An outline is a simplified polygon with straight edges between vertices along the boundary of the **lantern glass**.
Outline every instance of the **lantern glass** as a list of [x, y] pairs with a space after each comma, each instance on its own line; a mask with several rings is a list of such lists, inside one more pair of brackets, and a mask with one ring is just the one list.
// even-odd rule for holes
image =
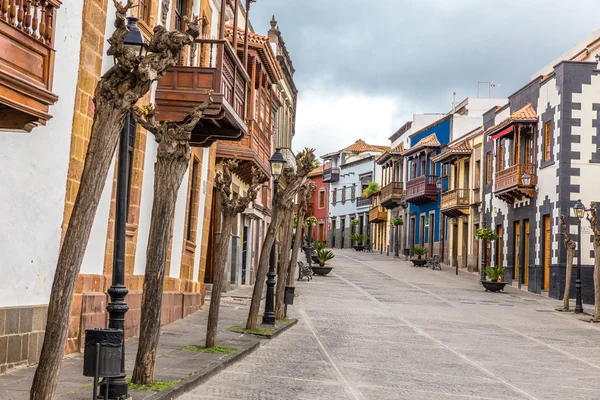
[[581, 220], [584, 216], [585, 212], [585, 207], [581, 201], [582, 200], [578, 200], [574, 207], [573, 206], [574, 212], [576, 217]]
[[269, 161], [270, 161], [271, 173], [274, 179], [278, 180], [282, 174], [286, 161], [280, 151], [280, 149], [276, 149], [276, 151], [273, 155]]
[[442, 178], [438, 178], [436, 181], [436, 186], [438, 191], [441, 191], [443, 186]]
[[530, 175], [527, 173], [526, 173], [522, 175], [522, 184], [525, 186], [530, 186], [531, 182], [531, 175]]

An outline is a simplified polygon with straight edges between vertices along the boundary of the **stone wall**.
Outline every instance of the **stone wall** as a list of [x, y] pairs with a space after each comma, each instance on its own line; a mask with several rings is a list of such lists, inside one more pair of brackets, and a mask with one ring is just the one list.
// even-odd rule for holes
[[0, 374], [15, 367], [34, 364], [38, 361], [44, 338], [44, 331], [48, 307], [47, 305], [39, 305], [35, 306], [13, 307], [0, 309]]

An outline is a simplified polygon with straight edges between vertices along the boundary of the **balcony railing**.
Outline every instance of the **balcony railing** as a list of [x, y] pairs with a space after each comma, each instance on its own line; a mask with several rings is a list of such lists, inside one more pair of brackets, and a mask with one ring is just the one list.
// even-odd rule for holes
[[61, 2], [57, 0], [1, 0], [0, 5], [0, 103], [2, 110], [0, 121], [0, 129], [16, 129], [29, 131], [37, 125], [44, 125], [51, 117], [48, 113], [49, 107], [59, 99], [52, 92], [55, 52], [53, 48], [54, 42], [57, 9], [61, 6]]
[[323, 182], [335, 182], [339, 181], [340, 169], [341, 168], [336, 167], [332, 167], [323, 170]]
[[[495, 173], [494, 178], [495, 182], [494, 187], [494, 191], [495, 195], [511, 203], [516, 199], [520, 199], [523, 195], [527, 197], [533, 197], [534, 193], [534, 188], [536, 184], [536, 166], [533, 164], [516, 164]], [[523, 186], [522, 177], [526, 172], [531, 178], [530, 186]]]
[[368, 197], [358, 197], [357, 200], [357, 207], [370, 207], [371, 203], [371, 199]]
[[369, 222], [382, 222], [387, 221], [388, 212], [387, 211], [383, 206], [379, 205], [372, 208], [369, 212]]
[[402, 199], [403, 191], [403, 182], [393, 182], [384, 186], [381, 190], [381, 204], [385, 207], [389, 209], [397, 207], [400, 203]]
[[436, 184], [437, 176], [431, 175], [424, 175], [408, 181], [406, 184], [406, 193], [405, 197], [408, 202], [419, 205], [429, 202], [436, 201], [438, 197], [438, 194]]
[[443, 213], [451, 217], [455, 217], [469, 214], [470, 198], [471, 189], [453, 189], [442, 193], [441, 206], [440, 208]]
[[159, 80], [156, 95], [156, 106], [158, 118], [162, 120], [170, 120], [179, 121], [207, 98], [207, 90], [213, 90], [213, 104], [205, 111], [203, 121], [192, 132], [191, 145], [206, 147], [218, 140], [239, 140], [248, 133], [248, 128], [245, 122], [246, 108], [246, 89], [250, 79], [248, 75], [231, 46], [226, 40], [212, 39], [196, 39], [196, 45], [201, 57], [189, 57], [188, 65], [179, 65], [169, 68], [168, 73]]

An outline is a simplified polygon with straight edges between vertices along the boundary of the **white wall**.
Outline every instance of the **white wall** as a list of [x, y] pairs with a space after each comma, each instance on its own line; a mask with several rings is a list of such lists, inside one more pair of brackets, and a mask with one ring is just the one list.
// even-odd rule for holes
[[65, 201], [65, 193], [78, 69], [82, 22], [82, 2], [64, 2], [57, 13], [55, 39], [56, 58], [53, 91], [59, 98], [58, 102], [50, 108], [49, 113], [54, 117], [44, 126], [36, 127], [30, 133], [0, 131], [0, 218], [2, 225], [0, 232], [0, 252], [3, 258], [0, 268], [0, 272], [4, 278], [0, 284], [0, 307], [42, 304], [48, 302], [59, 250]]

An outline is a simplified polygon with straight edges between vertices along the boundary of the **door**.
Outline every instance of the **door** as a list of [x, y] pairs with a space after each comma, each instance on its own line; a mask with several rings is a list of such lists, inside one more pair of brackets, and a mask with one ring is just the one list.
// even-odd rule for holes
[[413, 249], [415, 246], [416, 226], [416, 221], [415, 217], [411, 217], [410, 224], [410, 236], [411, 234], [410, 241], [410, 249]]
[[498, 234], [497, 245], [496, 253], [497, 255], [496, 266], [502, 267], [503, 265], [503, 229], [502, 225], [497, 225], [497, 236]]
[[336, 244], [336, 219], [333, 219], [332, 222], [332, 243], [331, 247], [334, 248], [335, 248]]
[[[480, 247], [480, 240], [473, 240], [474, 249], [473, 253], [474, 255], [474, 259], [475, 267], [479, 266], [481, 262]], [[479, 224], [474, 224], [474, 233], [475, 231], [476, 233], [479, 228]]]
[[422, 247], [424, 247], [425, 229], [425, 216], [423, 215], [421, 215], [420, 220], [420, 238], [419, 245]]
[[319, 242], [322, 243], [325, 241], [325, 233], [324, 224], [319, 224], [319, 228], [318, 237]]
[[452, 229], [452, 244], [453, 242], [452, 250], [452, 261], [451, 259], [452, 264], [450, 265], [454, 266], [458, 265], [458, 245], [459, 247], [458, 240], [458, 224], [453, 224]]
[[549, 290], [550, 267], [551, 255], [551, 231], [550, 216], [545, 214], [544, 219], [544, 268], [543, 275], [544, 273], [543, 282], [543, 290]]
[[340, 225], [341, 233], [341, 244], [340, 248], [344, 248], [345, 230], [345, 219], [343, 218], [342, 217]]
[[210, 230], [208, 240], [206, 266], [204, 283], [213, 283], [213, 270], [215, 259], [216, 238], [217, 224], [221, 222], [218, 221], [219, 205], [219, 192], [213, 190], [211, 213], [210, 226]]
[[428, 256], [431, 257], [433, 256], [434, 236], [435, 228], [434, 230], [435, 224], [435, 214], [431, 214], [429, 220], [429, 251]]
[[248, 227], [244, 225], [242, 235], [242, 260], [241, 283], [246, 285], [247, 258], [247, 245]]
[[530, 227], [529, 220], [525, 220], [524, 223], [524, 265], [523, 272], [522, 283], [528, 285], [529, 267], [529, 254], [530, 232]]
[[520, 267], [519, 261], [520, 253], [520, 241], [521, 237], [520, 232], [520, 221], [514, 221], [514, 242], [513, 246], [514, 252], [514, 258], [513, 279], [520, 279], [519, 275], [520, 271], [519, 267]]
[[468, 222], [463, 222], [462, 241], [462, 266], [463, 268], [467, 268], [468, 256], [468, 244], [469, 240], [468, 235]]

